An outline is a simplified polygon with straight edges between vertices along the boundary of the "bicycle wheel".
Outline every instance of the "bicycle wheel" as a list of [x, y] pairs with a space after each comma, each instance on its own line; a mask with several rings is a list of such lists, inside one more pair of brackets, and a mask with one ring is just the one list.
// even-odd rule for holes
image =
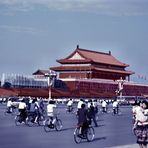
[[60, 131], [61, 130], [63, 126], [62, 125], [62, 121], [59, 119], [57, 119], [55, 123], [55, 127], [56, 131]]
[[44, 123], [43, 127], [45, 132], [49, 132], [51, 130], [50, 125], [50, 120], [48, 119], [47, 118], [44, 122]]
[[80, 135], [80, 128], [76, 128], [74, 131], [74, 140], [77, 144], [81, 142], [82, 139]]
[[28, 116], [26, 119], [26, 124], [31, 127], [34, 125], [34, 118], [33, 120], [32, 116]]
[[93, 127], [89, 127], [87, 130], [86, 137], [87, 141], [89, 142], [93, 140], [95, 135], [95, 132]]
[[18, 116], [15, 116], [15, 125], [18, 126], [22, 123], [20, 117], [20, 115], [16, 115]]
[[41, 114], [38, 118], [38, 122], [37, 120], [39, 126], [43, 126], [45, 119], [46, 118], [42, 115]]

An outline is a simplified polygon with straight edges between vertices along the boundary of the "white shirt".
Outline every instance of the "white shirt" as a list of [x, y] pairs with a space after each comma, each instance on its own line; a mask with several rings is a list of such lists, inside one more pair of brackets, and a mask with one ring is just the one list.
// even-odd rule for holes
[[20, 102], [18, 108], [19, 109], [25, 109], [26, 107], [26, 103], [24, 102]]
[[112, 105], [114, 109], [115, 108], [118, 107], [118, 102], [116, 101], [114, 101]]
[[136, 121], [145, 122], [148, 118], [148, 117], [144, 115], [144, 110], [139, 106], [138, 106], [133, 109], [133, 113], [135, 113], [135, 117]]
[[106, 101], [103, 101], [102, 103], [102, 107], [106, 107], [107, 105]]
[[11, 107], [13, 103], [12, 102], [10, 99], [7, 103], [7, 107]]
[[88, 106], [87, 104], [88, 108], [90, 108], [91, 104], [91, 102], [88, 102]]
[[72, 106], [73, 102], [72, 100], [69, 100], [67, 104], [67, 106]]
[[36, 100], [35, 105], [36, 103], [35, 109], [39, 109], [39, 104]]
[[78, 103], [77, 108], [80, 109], [81, 109], [81, 105], [85, 103], [84, 102], [80, 100]]
[[54, 108], [57, 106], [54, 104], [48, 104], [47, 107], [47, 112], [48, 116], [53, 116], [54, 110]]

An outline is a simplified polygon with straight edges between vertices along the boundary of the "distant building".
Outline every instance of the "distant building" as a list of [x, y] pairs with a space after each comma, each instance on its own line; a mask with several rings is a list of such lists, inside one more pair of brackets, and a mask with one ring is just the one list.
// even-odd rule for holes
[[47, 78], [43, 77], [35, 77], [31, 75], [31, 76], [26, 75], [12, 74], [3, 74], [1, 81], [2, 83], [1, 82], [1, 87], [5, 87], [6, 85], [6, 87], [19, 88], [48, 88], [48, 85]]

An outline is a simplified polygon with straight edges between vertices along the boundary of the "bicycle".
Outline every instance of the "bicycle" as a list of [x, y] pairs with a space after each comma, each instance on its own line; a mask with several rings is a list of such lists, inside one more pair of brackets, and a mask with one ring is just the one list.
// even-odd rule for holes
[[81, 134], [82, 126], [79, 126], [75, 128], [74, 133], [74, 140], [77, 144], [81, 142], [83, 138], [84, 139], [85, 139], [89, 142], [93, 141], [95, 136], [95, 131], [93, 127], [91, 126], [90, 126], [85, 130], [83, 135]]
[[48, 132], [54, 129], [57, 131], [60, 131], [62, 128], [63, 127], [62, 122], [58, 117], [56, 113], [54, 120], [53, 118], [52, 122], [50, 118], [47, 118], [44, 122], [44, 123], [43, 127], [45, 132]]
[[[26, 120], [26, 124], [31, 127], [32, 126], [36, 124], [40, 126], [43, 126], [43, 122], [45, 121], [45, 116], [43, 114], [39, 113], [38, 118], [36, 114], [37, 113], [34, 113], [28, 112], [28, 116]], [[35, 123], [36, 116], [37, 118], [37, 119]]]
[[23, 120], [21, 114], [19, 112], [19, 114], [15, 116], [15, 125], [18, 126], [22, 124], [22, 123], [25, 124], [26, 124], [26, 118], [25, 121]]
[[16, 115], [17, 111], [17, 108], [13, 107], [11, 108], [6, 108], [4, 112], [4, 115]]

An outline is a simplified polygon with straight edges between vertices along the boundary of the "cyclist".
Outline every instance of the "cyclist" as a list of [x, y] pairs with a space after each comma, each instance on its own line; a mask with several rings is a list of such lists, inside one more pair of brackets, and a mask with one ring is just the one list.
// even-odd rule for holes
[[44, 106], [44, 102], [42, 97], [39, 101], [39, 105], [41, 114], [44, 114], [45, 111]]
[[37, 120], [39, 112], [39, 105], [37, 101], [37, 99], [33, 99], [29, 106], [29, 112], [30, 114], [33, 118], [33, 122], [37, 122]]
[[67, 111], [70, 112], [73, 110], [73, 103], [72, 99], [70, 99], [67, 104]]
[[27, 117], [26, 108], [27, 107], [25, 101], [25, 99], [23, 99], [19, 104], [18, 108], [20, 113], [21, 121], [25, 122], [23, 121], [25, 121]]
[[54, 118], [55, 109], [53, 109], [57, 107], [56, 106], [55, 102], [56, 101], [50, 100], [47, 106], [47, 115], [50, 119], [50, 124], [52, 125], [54, 122], [53, 118]]
[[85, 104], [83, 99], [80, 99], [77, 105], [77, 110], [80, 110], [83, 103], [84, 104]]
[[78, 116], [78, 112], [81, 108], [81, 105], [84, 104], [85, 104], [83, 99], [81, 99], [78, 101], [77, 108], [76, 116]]
[[12, 113], [12, 109], [13, 103], [11, 98], [10, 98], [7, 103], [7, 113]]
[[78, 110], [78, 126], [81, 127], [80, 136], [85, 137], [85, 132], [89, 126], [88, 117], [88, 112], [86, 108], [85, 109], [86, 105], [84, 103], [81, 105], [81, 109]]

